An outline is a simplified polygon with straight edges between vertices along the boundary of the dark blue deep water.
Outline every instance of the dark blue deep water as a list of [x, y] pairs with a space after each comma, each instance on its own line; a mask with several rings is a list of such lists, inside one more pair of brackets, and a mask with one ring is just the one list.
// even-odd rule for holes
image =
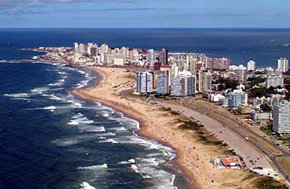
[[[137, 122], [126, 117], [110, 108], [97, 103], [78, 99], [69, 93], [69, 89], [86, 87], [94, 84], [97, 78], [95, 74], [85, 70], [63, 67], [57, 64], [27, 63], [0, 63], [0, 188], [7, 189], [53, 188], [60, 189], [87, 188], [94, 187], [99, 189], [128, 188], [186, 188], [186, 179], [174, 168], [169, 160], [174, 157], [174, 150], [152, 141], [134, 135], [139, 126]], [[240, 63], [244, 64], [250, 59], [256, 60], [259, 66], [276, 66], [276, 59], [281, 56], [290, 57], [290, 47], [282, 46], [290, 42], [290, 30], [201, 30], [179, 29], [141, 29], [135, 30], [117, 29], [113, 30], [103, 29], [69, 29], [39, 30], [23, 29], [19, 30], [3, 29], [0, 32], [0, 60], [9, 60], [30, 58], [38, 54], [36, 52], [24, 51], [18, 49], [45, 46], [72, 46], [73, 42], [87, 42], [106, 43], [114, 47], [126, 46], [131, 47], [160, 49], [167, 48], [173, 51], [200, 52], [220, 56], [226, 56], [231, 58], [233, 63]]]
[[[211, 55], [228, 57], [232, 60], [232, 64], [245, 64], [252, 59], [256, 61], [258, 67], [277, 66], [277, 59], [280, 57], [286, 57], [290, 58], [290, 29], [49, 29], [17, 29], [0, 29], [0, 58], [19, 58], [24, 56], [23, 52], [19, 52], [15, 53], [14, 48], [23, 47], [36, 47], [44, 45], [49, 46], [72, 46], [74, 42], [95, 42], [99, 44], [106, 43], [113, 47], [119, 47], [123, 46], [141, 48], [151, 48], [156, 49], [167, 48], [171, 51], [186, 52], [194, 52], [205, 53]], [[286, 44], [289, 44], [288, 48]]]

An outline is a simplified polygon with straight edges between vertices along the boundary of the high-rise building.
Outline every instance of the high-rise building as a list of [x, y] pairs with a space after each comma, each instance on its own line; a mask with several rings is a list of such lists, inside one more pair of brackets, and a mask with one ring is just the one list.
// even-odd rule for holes
[[285, 58], [282, 58], [278, 59], [278, 69], [285, 73], [286, 72], [288, 71], [288, 59], [284, 57]]
[[228, 103], [228, 107], [235, 108], [241, 105], [247, 105], [248, 99], [248, 95], [247, 93], [243, 91], [241, 86], [239, 86], [239, 88], [234, 90], [234, 91], [229, 93], [226, 95]]
[[195, 94], [196, 86], [196, 80], [195, 76], [193, 76], [190, 72], [186, 71], [183, 71], [179, 73], [179, 75], [174, 78], [173, 77], [172, 86], [172, 95], [175, 96], [183, 97], [184, 96], [190, 96]]
[[250, 60], [247, 64], [247, 70], [250, 71], [255, 71], [256, 67], [256, 62], [252, 60]]
[[282, 72], [282, 70], [269, 70], [267, 71], [266, 86], [268, 88], [273, 87], [275, 88], [280, 86], [281, 87], [285, 86], [284, 85], [284, 78]]
[[189, 71], [194, 75], [195, 75], [196, 69], [196, 65], [198, 61], [198, 59], [194, 56], [196, 55], [192, 53], [188, 53], [190, 54], [187, 54], [186, 59], [186, 63], [187, 67], [186, 65], [188, 71]]
[[77, 42], [75, 42], [74, 45], [74, 53], [77, 54], [79, 53], [79, 46]]
[[162, 50], [159, 54], [159, 60], [162, 64], [163, 65], [167, 65], [168, 63], [168, 50], [166, 49], [162, 49]]
[[213, 70], [228, 70], [230, 66], [230, 59], [224, 57], [220, 58], [216, 58], [212, 57], [208, 60], [207, 59], [206, 66], [207, 68], [211, 68]]
[[247, 71], [246, 73], [247, 68], [242, 65], [237, 66], [233, 65], [228, 68], [233, 71], [235, 74], [234, 79], [240, 82], [245, 82], [247, 78]]
[[98, 51], [97, 48], [98, 47], [92, 47], [91, 46], [89, 55], [94, 56], [96, 56]]
[[164, 95], [169, 94], [169, 79], [168, 75], [164, 74], [162, 74], [158, 76], [157, 79], [157, 94], [161, 94]]
[[153, 92], [153, 74], [149, 72], [137, 72], [136, 77], [136, 92], [141, 93], [149, 93]]
[[139, 53], [137, 49], [129, 49], [129, 60], [132, 62], [137, 62], [139, 59]]
[[166, 75], [167, 75], [169, 79], [168, 83], [170, 87], [171, 85], [171, 76], [172, 78], [171, 74], [172, 70], [171, 72], [171, 66], [167, 65], [162, 65], [164, 66], [160, 66], [160, 71]]
[[147, 58], [151, 66], [152, 65], [155, 63], [156, 59], [154, 49], [148, 49], [147, 54]]
[[198, 88], [199, 92], [211, 91], [212, 85], [212, 74], [209, 72], [200, 71], [199, 74], [199, 80], [198, 84], [199, 82]]
[[274, 105], [273, 110], [273, 130], [278, 133], [290, 133], [290, 105], [288, 101], [285, 100], [281, 102]]
[[78, 47], [79, 53], [85, 53], [85, 45], [82, 43], [80, 43]]

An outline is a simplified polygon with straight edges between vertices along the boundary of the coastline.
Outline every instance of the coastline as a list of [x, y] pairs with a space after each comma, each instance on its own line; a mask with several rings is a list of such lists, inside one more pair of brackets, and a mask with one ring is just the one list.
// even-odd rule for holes
[[[181, 165], [180, 164], [178, 160], [178, 150], [171, 145], [170, 143], [154, 138], [151, 133], [150, 133], [145, 129], [146, 125], [145, 125], [146, 120], [140, 116], [135, 116], [137, 115], [133, 113], [135, 112], [130, 112], [125, 109], [124, 109], [117, 104], [112, 102], [97, 98], [96, 96], [88, 96], [81, 92], [91, 89], [98, 88], [99, 85], [104, 78], [104, 75], [101, 74], [97, 71], [89, 67], [86, 68], [90, 70], [90, 71], [94, 71], [98, 76], [98, 78], [95, 83], [94, 86], [82, 89], [78, 89], [70, 90], [70, 94], [71, 93], [77, 97], [83, 99], [100, 102], [102, 104], [106, 106], [112, 107], [114, 109], [122, 113], [124, 116], [137, 121], [139, 124], [139, 129], [136, 133], [138, 136], [143, 137], [147, 139], [155, 141], [162, 145], [169, 147], [174, 150], [175, 154], [175, 157], [168, 161], [171, 161], [174, 168], [181, 172], [182, 176], [183, 174], [187, 179], [187, 188], [199, 188], [202, 186], [196, 187], [199, 185], [197, 185], [195, 177], [190, 176], [191, 174]], [[134, 113], [138, 113], [140, 112], [136, 112]]]
[[[206, 188], [210, 189], [215, 188], [231, 188], [241, 186], [254, 186], [255, 184], [256, 175], [247, 180], [247, 177], [252, 176], [249, 172], [241, 170], [219, 169], [214, 168], [210, 162], [213, 158], [222, 155], [217, 147], [203, 144], [194, 137], [191, 131], [185, 132], [177, 127], [181, 124], [177, 121], [180, 117], [180, 115], [172, 115], [159, 107], [147, 103], [139, 99], [122, 95], [122, 91], [132, 88], [132, 77], [130, 77], [130, 73], [126, 72], [124, 68], [94, 67], [89, 67], [90, 70], [95, 72], [100, 76], [95, 86], [83, 89], [72, 90], [71, 93], [80, 98], [99, 102], [116, 110], [122, 112], [125, 116], [138, 121], [140, 125], [140, 129], [137, 135], [158, 141], [158, 143], [169, 146], [176, 151], [176, 158], [171, 162], [188, 178], [189, 184], [188, 188]], [[225, 181], [224, 176], [228, 179]]]

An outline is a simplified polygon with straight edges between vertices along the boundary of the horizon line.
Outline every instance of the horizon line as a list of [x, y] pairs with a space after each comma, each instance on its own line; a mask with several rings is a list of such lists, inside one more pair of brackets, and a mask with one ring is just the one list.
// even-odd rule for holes
[[267, 27], [240, 27], [242, 28], [236, 27], [126, 27], [128, 28], [124, 27], [26, 27], [28, 28], [24, 27], [1, 28], [0, 26], [0, 30], [11, 29], [218, 29], [225, 29], [229, 30], [244, 29], [251, 29], [255, 30], [264, 29], [283, 30], [285, 30], [290, 29], [290, 27], [281, 27], [277, 28]]

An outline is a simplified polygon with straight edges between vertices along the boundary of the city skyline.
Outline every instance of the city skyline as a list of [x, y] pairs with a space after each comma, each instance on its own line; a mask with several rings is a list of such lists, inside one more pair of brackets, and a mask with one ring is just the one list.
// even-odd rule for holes
[[196, 1], [198, 0], [183, 0], [179, 1], [167, 0], [156, 1], [150, 0], [143, 1], [139, 0], [111, 0], [107, 1], [97, 0], [30, 0], [14, 1], [2, 0], [0, 3], [0, 28], [290, 28], [289, 17], [290, 19], [290, 10], [286, 7], [290, 7], [290, 2], [285, 0], [272, 1], [268, 0], [264, 1], [260, 0], [256, 0], [249, 2], [238, 0], [239, 1], [222, 0], [218, 1], [210, 0]]

